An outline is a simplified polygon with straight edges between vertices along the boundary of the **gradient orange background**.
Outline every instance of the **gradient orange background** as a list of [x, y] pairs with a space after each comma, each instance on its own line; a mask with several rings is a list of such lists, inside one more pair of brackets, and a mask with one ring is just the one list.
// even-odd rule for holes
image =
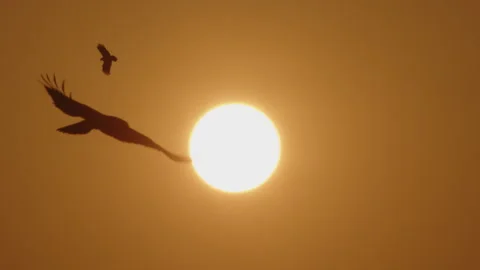
[[[471, 1], [311, 1], [124, 1], [35, 1], [19, 0], [0, 3], [1, 102], [0, 121], [2, 125], [0, 185], [0, 269], [230, 269], [370, 269], [479, 269], [479, 123], [480, 109], [478, 4]], [[76, 99], [106, 113], [126, 119], [130, 125], [174, 152], [188, 153], [189, 134], [199, 117], [214, 106], [227, 102], [246, 102], [264, 111], [275, 123], [282, 137], [282, 161], [271, 180], [257, 191], [236, 197], [215, 191], [204, 184], [189, 165], [176, 164], [151, 149], [121, 143], [98, 132], [78, 137], [61, 134], [55, 129], [76, 121], [54, 108], [47, 94], [37, 81], [40, 74], [55, 72]], [[109, 77], [102, 74], [97, 42], [103, 43], [118, 58]]]

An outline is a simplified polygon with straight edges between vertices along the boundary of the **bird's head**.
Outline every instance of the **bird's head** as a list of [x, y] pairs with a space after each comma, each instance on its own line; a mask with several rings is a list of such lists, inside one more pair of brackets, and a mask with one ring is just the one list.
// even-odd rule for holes
[[123, 128], [129, 128], [129, 124], [124, 120], [120, 118], [112, 116], [110, 116], [110, 117], [112, 124], [116, 126], [116, 127]]

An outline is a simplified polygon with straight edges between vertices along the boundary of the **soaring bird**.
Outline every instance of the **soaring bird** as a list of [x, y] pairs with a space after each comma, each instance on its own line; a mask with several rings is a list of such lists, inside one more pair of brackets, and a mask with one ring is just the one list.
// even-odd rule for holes
[[47, 74], [45, 77], [41, 75], [42, 80], [41, 83], [45, 88], [47, 92], [53, 100], [53, 104], [64, 113], [70, 116], [83, 118], [82, 121], [63, 127], [56, 129], [60, 132], [73, 135], [86, 134], [95, 129], [122, 142], [137, 144], [152, 148], [163, 153], [172, 160], [178, 162], [192, 162], [189, 157], [177, 155], [167, 150], [156, 143], [151, 139], [130, 127], [126, 121], [120, 118], [103, 114], [86, 105], [74, 100], [71, 95], [67, 96], [65, 92], [65, 80], [62, 81], [61, 89], [58, 85], [55, 75], [53, 75], [53, 83]]
[[110, 75], [110, 71], [112, 64], [112, 62], [116, 62], [118, 60], [117, 57], [111, 54], [110, 53], [103, 44], [99, 44], [98, 43], [97, 48], [103, 57], [99, 60], [103, 61], [102, 69], [103, 71], [106, 75]]

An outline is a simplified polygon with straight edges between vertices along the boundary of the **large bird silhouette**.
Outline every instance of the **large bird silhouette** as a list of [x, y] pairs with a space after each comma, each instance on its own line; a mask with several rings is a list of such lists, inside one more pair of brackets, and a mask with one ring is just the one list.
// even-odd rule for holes
[[110, 75], [111, 65], [112, 67], [112, 62], [116, 62], [118, 60], [117, 57], [111, 54], [110, 53], [103, 44], [99, 44], [98, 43], [97, 48], [103, 57], [99, 60], [103, 61], [102, 69], [103, 71], [106, 75]]
[[60, 132], [73, 135], [86, 134], [95, 129], [122, 142], [137, 144], [152, 148], [163, 153], [172, 160], [178, 162], [192, 162], [189, 157], [177, 155], [165, 149], [146, 136], [129, 127], [129, 124], [124, 120], [116, 117], [103, 114], [86, 105], [74, 100], [71, 95], [67, 96], [65, 92], [65, 83], [64, 79], [60, 88], [57, 83], [55, 75], [53, 75], [53, 83], [47, 74], [45, 77], [41, 75], [42, 80], [41, 84], [43, 85], [53, 101], [53, 104], [64, 113], [70, 116], [83, 118], [82, 121], [57, 129]]

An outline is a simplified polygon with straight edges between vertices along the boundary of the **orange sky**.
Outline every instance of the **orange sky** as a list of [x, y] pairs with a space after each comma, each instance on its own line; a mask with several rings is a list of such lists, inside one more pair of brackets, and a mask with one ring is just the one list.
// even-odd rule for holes
[[[0, 269], [223, 269], [370, 269], [477, 269], [478, 265], [479, 189], [480, 90], [478, 75], [480, 69], [478, 4], [473, 1], [332, 1], [328, 4], [297, 2], [212, 1], [127, 1], [51, 1], [15, 0], [0, 3], [0, 65], [2, 80], [0, 115], [2, 125], [0, 185]], [[121, 143], [98, 132], [78, 137], [61, 134], [55, 129], [78, 121], [58, 111], [37, 81], [41, 74], [55, 72], [75, 98], [105, 113], [126, 119], [131, 126], [174, 152], [188, 153], [189, 134], [199, 117], [213, 106], [228, 102], [247, 102], [264, 111], [275, 123], [282, 137], [282, 160], [271, 180], [253, 193], [233, 196], [215, 191], [204, 184], [189, 165], [175, 164], [159, 153], [143, 147]], [[112, 76], [104, 76], [96, 43], [104, 43], [119, 60], [112, 66]]]

